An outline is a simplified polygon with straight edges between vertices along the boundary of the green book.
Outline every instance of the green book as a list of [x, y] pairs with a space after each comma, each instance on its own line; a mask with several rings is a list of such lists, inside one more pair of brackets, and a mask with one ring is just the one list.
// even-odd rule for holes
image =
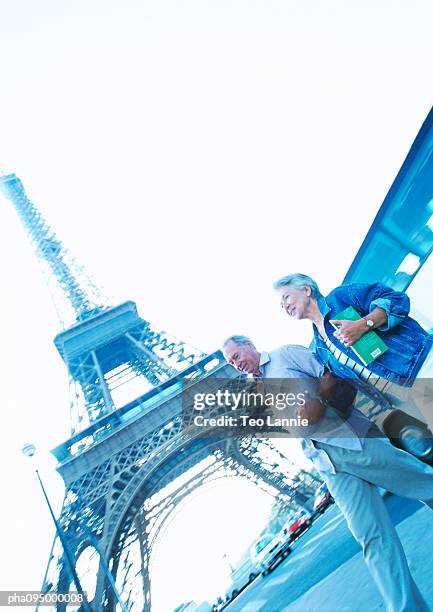
[[[373, 330], [368, 331], [350, 347], [356, 355], [362, 362], [366, 366], [379, 357], [388, 350], [388, 348], [384, 341]], [[346, 309], [331, 318], [338, 320], [350, 320], [355, 321], [362, 318], [352, 306], [346, 307]], [[335, 329], [339, 329], [339, 325], [332, 324]]]

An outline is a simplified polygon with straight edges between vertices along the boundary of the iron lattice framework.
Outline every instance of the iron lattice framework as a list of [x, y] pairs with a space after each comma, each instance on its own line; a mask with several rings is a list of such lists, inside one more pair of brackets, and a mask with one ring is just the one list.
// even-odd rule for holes
[[162, 331], [139, 317], [134, 302], [129, 302], [115, 307], [111, 306], [93, 282], [59, 239], [26, 195], [21, 180], [13, 174], [0, 177], [0, 188], [4, 195], [13, 202], [45, 274], [61, 324], [70, 323], [70, 327], [56, 337], [55, 344], [66, 364], [70, 376], [71, 400], [71, 435], [75, 434], [144, 392], [166, 381], [204, 356], [202, 352]]
[[[291, 508], [306, 507], [310, 509], [318, 481], [310, 474], [298, 471], [287, 459], [284, 467], [280, 461], [281, 456], [267, 439], [246, 438], [204, 437], [193, 428], [189, 429], [182, 412], [183, 386], [200, 384], [200, 392], [216, 392], [220, 379], [233, 376], [234, 372], [218, 352], [203, 359], [161, 386], [156, 405], [154, 392], [149, 392], [120, 412], [121, 421], [114, 421], [115, 413], [101, 420], [98, 431], [90, 427], [55, 449], [54, 453], [61, 462], [59, 470], [67, 486], [67, 493], [60, 519], [63, 529], [69, 536], [70, 546], [77, 558], [92, 547], [94, 559], [105, 558], [116, 583], [118, 596], [130, 610], [149, 610], [151, 603], [149, 573], [150, 557], [162, 528], [178, 504], [196, 489], [217, 479], [237, 476], [247, 478]], [[102, 609], [112, 610], [115, 604], [115, 592], [108, 582], [106, 573], [101, 566], [95, 574], [96, 584], [87, 588]], [[60, 557], [53, 555], [45, 580], [45, 590], [67, 583], [67, 568]]]
[[58, 238], [53, 230], [27, 197], [20, 179], [13, 174], [0, 177], [0, 187], [4, 195], [12, 201], [45, 273], [46, 279], [50, 287], [56, 310], [62, 324], [66, 325], [76, 321], [82, 320], [103, 309], [106, 305], [106, 299], [93, 282]]
[[[269, 441], [254, 438], [242, 439], [204, 436], [189, 428], [182, 415], [183, 388], [200, 383], [200, 390], [215, 390], [219, 378], [232, 378], [235, 373], [218, 352], [208, 356], [159, 330], [140, 317], [133, 301], [110, 306], [28, 199], [20, 180], [13, 174], [0, 178], [0, 189], [14, 204], [42, 264], [48, 273], [58, 311], [64, 322], [71, 315], [73, 324], [55, 337], [55, 344], [69, 371], [72, 391], [71, 412], [71, 438], [53, 450], [66, 487], [65, 497], [59, 523], [94, 611], [114, 610], [118, 604], [125, 610], [151, 610], [151, 596], [149, 562], [159, 534], [176, 507], [197, 488], [221, 478], [239, 476], [247, 478], [288, 506], [309, 507], [318, 481], [287, 463], [283, 468], [280, 461], [266, 459], [263, 449], [273, 449]], [[67, 591], [72, 583], [63, 548], [55, 538], [43, 586], [44, 591]]]

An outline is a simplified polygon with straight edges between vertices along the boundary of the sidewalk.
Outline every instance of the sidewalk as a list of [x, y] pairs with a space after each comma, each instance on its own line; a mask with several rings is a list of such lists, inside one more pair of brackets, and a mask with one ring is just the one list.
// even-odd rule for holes
[[[360, 552], [349, 560], [280, 612], [358, 612], [386, 610], [378, 591], [369, 574]], [[403, 544], [413, 576], [425, 599], [433, 609], [433, 511], [425, 506], [397, 525], [397, 532]]]

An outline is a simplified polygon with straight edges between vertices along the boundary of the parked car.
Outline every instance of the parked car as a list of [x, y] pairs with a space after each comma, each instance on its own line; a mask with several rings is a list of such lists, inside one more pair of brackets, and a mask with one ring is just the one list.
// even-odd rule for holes
[[232, 581], [226, 592], [226, 596], [225, 603], [234, 599], [250, 582], [256, 578], [259, 573], [255, 566], [248, 560], [238, 567], [232, 572]]
[[270, 534], [268, 533], [261, 537], [253, 546], [250, 550], [252, 562], [261, 573], [264, 576], [268, 574], [284, 559], [290, 554], [291, 550], [288, 539], [284, 540], [280, 538], [280, 534]]
[[330, 504], [334, 503], [334, 500], [326, 486], [327, 485], [322, 485], [317, 491], [315, 497], [314, 506], [314, 510], [318, 513], [323, 513]]
[[310, 527], [312, 523], [312, 518], [305, 510], [294, 516], [290, 517], [290, 518], [283, 526], [280, 532], [279, 537], [283, 540], [287, 540], [291, 543], [300, 535]]

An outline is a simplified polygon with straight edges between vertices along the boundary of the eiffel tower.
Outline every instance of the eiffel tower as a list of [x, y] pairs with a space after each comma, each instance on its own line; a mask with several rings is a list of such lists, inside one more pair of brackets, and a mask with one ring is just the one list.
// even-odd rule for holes
[[[272, 446], [269, 440], [255, 438], [187, 437], [182, 429], [181, 397], [183, 384], [215, 385], [217, 379], [238, 376], [232, 367], [227, 365], [219, 351], [207, 355], [162, 331], [140, 317], [132, 300], [112, 306], [69, 252], [27, 197], [22, 184], [14, 173], [0, 177], [0, 189], [13, 204], [45, 273], [63, 329], [53, 341], [68, 370], [71, 389], [71, 437], [52, 451], [58, 462], [57, 469], [65, 482], [65, 497], [58, 521], [78, 575], [86, 574], [87, 605], [82, 609], [150, 611], [151, 607], [150, 557], [159, 534], [176, 506], [197, 488], [223, 477], [245, 477], [287, 505], [308, 505], [317, 485], [314, 477], [295, 469], [282, 471], [279, 464], [263, 457], [263, 445]], [[42, 589], [44, 593], [73, 590], [71, 572], [61, 540], [55, 537]], [[58, 604], [56, 610], [66, 610], [66, 605]]]

